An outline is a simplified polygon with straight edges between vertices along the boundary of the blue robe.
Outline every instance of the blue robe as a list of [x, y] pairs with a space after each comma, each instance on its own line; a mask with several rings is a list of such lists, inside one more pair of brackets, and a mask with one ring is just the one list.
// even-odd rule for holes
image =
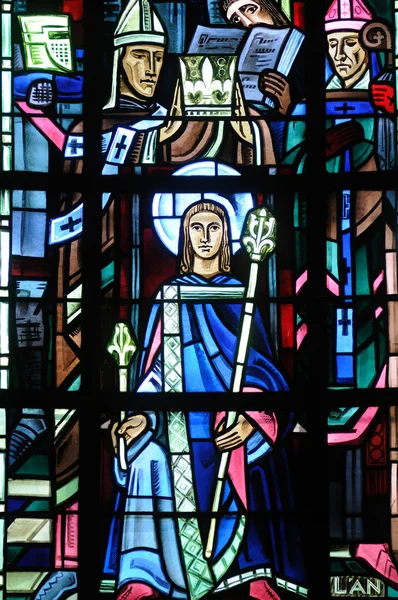
[[[165, 514], [176, 509], [172, 462], [177, 455], [171, 451], [169, 420], [172, 413], [145, 411], [148, 422], [147, 431], [128, 447], [124, 470], [119, 459], [115, 458], [115, 475], [119, 490], [117, 514], [113, 522], [108, 548], [105, 573], [116, 573], [119, 587], [128, 582], [143, 582], [172, 598], [193, 598], [180, 544], [181, 534], [177, 520]], [[295, 424], [293, 412], [277, 411], [278, 435], [275, 441], [257, 424], [255, 415], [247, 416], [256, 429], [245, 443], [244, 460], [247, 500], [246, 507], [229, 476], [225, 481], [219, 512], [221, 519], [217, 527], [213, 554], [208, 564], [210, 572], [236, 542], [239, 529], [244, 518], [243, 534], [233, 559], [222, 577], [212, 574], [214, 580], [207, 593], [230, 578], [245, 573], [248, 581], [264, 576], [277, 576], [300, 585], [305, 585], [305, 571], [299, 531], [293, 516], [294, 507], [287, 455], [283, 442]], [[208, 300], [194, 303], [182, 302], [180, 312], [184, 386], [186, 391], [224, 392], [229, 389], [243, 300], [233, 302]], [[192, 475], [195, 509], [203, 547], [208, 537], [209, 521], [205, 514], [211, 509], [221, 456], [214, 442], [215, 412], [191, 412], [184, 415]], [[271, 349], [260, 315], [255, 312], [248, 361], [244, 381], [245, 385], [267, 391], [288, 390], [286, 380], [273, 362]], [[151, 350], [161, 313], [160, 303], [155, 303], [149, 321], [141, 367], [141, 381], [138, 392], [161, 390], [161, 352], [152, 352], [150, 364], [144, 372], [147, 357]], [[221, 275], [208, 279], [192, 274], [171, 279], [170, 284], [240, 286], [240, 282], [227, 275]], [[177, 513], [180, 521], [186, 518], [181, 510]]]
[[[184, 390], [188, 392], [225, 392], [230, 390], [242, 308], [242, 301], [229, 302], [221, 299], [216, 301], [181, 303], [181, 335]], [[258, 310], [255, 311], [250, 339], [250, 347], [244, 381], [244, 385], [254, 387], [264, 391], [288, 391], [287, 381], [274, 363], [268, 337]], [[155, 303], [149, 319], [140, 368], [141, 382], [138, 387], [139, 392], [161, 391], [161, 351], [157, 353], [150, 367], [153, 371], [153, 378], [146, 364], [152, 345], [161, 314], [161, 303]], [[240, 282], [229, 275], [221, 274], [208, 279], [196, 274], [190, 274], [174, 278], [167, 283], [172, 285], [207, 286], [242, 286]]]

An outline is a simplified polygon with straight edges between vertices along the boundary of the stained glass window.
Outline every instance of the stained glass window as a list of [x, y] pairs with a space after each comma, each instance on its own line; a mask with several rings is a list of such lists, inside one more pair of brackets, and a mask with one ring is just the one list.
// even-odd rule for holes
[[397, 381], [395, 317], [396, 305], [396, 242], [394, 232], [396, 225], [396, 192], [391, 190], [357, 190], [353, 193], [348, 189], [336, 193], [331, 192], [328, 203], [327, 276], [327, 286], [331, 297], [329, 317], [330, 321], [330, 355], [329, 382], [332, 387], [385, 388], [397, 388]]
[[162, 599], [277, 600], [343, 598], [398, 598], [396, 390], [398, 386], [397, 337], [397, 112], [396, 108], [397, 6], [393, 0], [4, 0], [1, 5], [0, 293], [0, 600]]
[[58, 594], [67, 589], [76, 596], [78, 585], [77, 571], [78, 566], [79, 498], [79, 422], [76, 410], [64, 409], [11, 408], [1, 410], [1, 504], [2, 508], [1, 531], [1, 593], [3, 598], [46, 597], [49, 593]]
[[[298, 385], [307, 381], [308, 375], [306, 352], [306, 301], [302, 298], [307, 278], [305, 212], [306, 200], [297, 194], [284, 194], [283, 214], [279, 212], [278, 196], [246, 193], [218, 194], [213, 192], [195, 193], [181, 191], [176, 194], [159, 192], [149, 196], [124, 194], [109, 201], [124, 215], [119, 248], [114, 248], [113, 233], [109, 234], [101, 274], [104, 297], [102, 308], [102, 346], [107, 349], [101, 370], [102, 389], [124, 391], [134, 389], [141, 393], [159, 391], [217, 392], [270, 389], [275, 391], [289, 389], [287, 378]], [[219, 241], [222, 264], [213, 273], [203, 270], [210, 261], [197, 261], [192, 251], [193, 238], [187, 238], [190, 221], [199, 231], [197, 246], [215, 243], [200, 240], [202, 228], [225, 227], [225, 237]], [[202, 172], [204, 177], [215, 170], [215, 163], [204, 161], [179, 170], [174, 174], [183, 176]], [[276, 227], [287, 243], [276, 245]], [[239, 359], [234, 368], [234, 348], [240, 344]], [[239, 172], [223, 166], [223, 171], [237, 177]], [[275, 361], [275, 345], [279, 351], [279, 368]], [[250, 365], [243, 376], [242, 368], [248, 359]], [[253, 301], [255, 297], [260, 298], [255, 312]], [[248, 273], [247, 292], [242, 284]], [[136, 361], [137, 343], [141, 357]], [[204, 247], [203, 254], [214, 251]]]
[[354, 592], [361, 597], [395, 597], [396, 578], [395, 571], [396, 535], [396, 448], [397, 438], [396, 407], [385, 408], [374, 406], [362, 407], [335, 407], [329, 412], [328, 425], [330, 501], [331, 573], [331, 595], [336, 596], [353, 596]]
[[[113, 428], [112, 437], [103, 435], [102, 486], [108, 492], [103, 506], [109, 510], [103, 522], [104, 548], [104, 577], [101, 583], [101, 593], [109, 593], [116, 588], [128, 590], [134, 580], [156, 587], [166, 596], [177, 595], [195, 598], [206, 597], [213, 590], [220, 598], [241, 597], [242, 591], [255, 597], [270, 593], [268, 580], [276, 576], [282, 597], [285, 590], [302, 597], [309, 597], [304, 548], [306, 541], [305, 533], [300, 529], [298, 516], [303, 509], [303, 498], [293, 499], [292, 490], [305, 475], [301, 468], [308, 452], [305, 414], [300, 415], [300, 424], [295, 425], [289, 412], [275, 411], [249, 411], [245, 414], [256, 431], [251, 439], [254, 444], [248, 452], [246, 466], [239, 459], [240, 448], [231, 450], [228, 463], [218, 465], [211, 442], [213, 428], [220, 431], [234, 416], [230, 412], [132, 411], [122, 425]], [[134, 457], [134, 445], [124, 446], [124, 437], [116, 435], [121, 427], [134, 436], [134, 428], [146, 429], [147, 442], [138, 459]], [[289, 438], [289, 442], [272, 447], [277, 435]], [[229, 433], [220, 438], [220, 447], [230, 445]], [[110, 416], [112, 423], [117, 415], [104, 414], [102, 419], [105, 430]], [[111, 461], [114, 444], [117, 452], [115, 465]], [[204, 476], [208, 486], [201, 485]], [[214, 487], [218, 478], [221, 487]], [[215, 516], [210, 519], [211, 510]]]

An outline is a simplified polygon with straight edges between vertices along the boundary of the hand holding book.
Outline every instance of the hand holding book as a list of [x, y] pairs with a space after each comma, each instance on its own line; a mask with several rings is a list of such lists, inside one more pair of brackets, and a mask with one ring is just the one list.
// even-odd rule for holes
[[258, 87], [262, 94], [267, 97], [281, 114], [286, 115], [291, 103], [290, 85], [286, 77], [277, 71], [270, 69], [265, 69], [259, 74]]

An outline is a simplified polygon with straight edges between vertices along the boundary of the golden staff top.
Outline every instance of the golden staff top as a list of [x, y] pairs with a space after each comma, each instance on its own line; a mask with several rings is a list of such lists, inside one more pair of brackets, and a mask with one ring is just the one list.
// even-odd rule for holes
[[[247, 354], [249, 347], [250, 333], [254, 312], [254, 305], [253, 301], [257, 283], [259, 263], [275, 250], [276, 241], [276, 220], [267, 208], [263, 207], [250, 210], [247, 214], [241, 238], [242, 244], [248, 253], [251, 261], [249, 280], [246, 292], [246, 299], [241, 318], [241, 326], [234, 366], [231, 388], [233, 392], [240, 392], [242, 385]], [[222, 453], [211, 512], [217, 513], [220, 505], [222, 491], [227, 471], [229, 451]], [[209, 534], [205, 552], [205, 557], [209, 559], [212, 554], [214, 545], [217, 517], [213, 516], [211, 520]], [[237, 413], [233, 411], [228, 411], [226, 419], [225, 429], [232, 427], [236, 420]]]

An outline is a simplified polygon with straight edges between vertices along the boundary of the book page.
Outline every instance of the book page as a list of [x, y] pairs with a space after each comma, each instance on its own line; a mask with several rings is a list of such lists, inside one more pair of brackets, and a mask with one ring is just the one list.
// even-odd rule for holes
[[206, 54], [229, 55], [236, 54], [242, 38], [246, 35], [246, 31], [237, 28], [221, 27], [207, 27], [198, 25], [189, 47], [188, 54], [195, 54], [202, 55]]
[[261, 26], [252, 28], [245, 42], [239, 58], [238, 69], [240, 73], [255, 73], [259, 74], [262, 70], [269, 68], [270, 69], [276, 68], [275, 66], [280, 53], [281, 46], [289, 34], [291, 28], [287, 27], [281, 28], [265, 27]]
[[258, 79], [261, 72], [265, 69], [273, 69], [278, 71], [283, 75], [288, 76], [293, 63], [304, 39], [304, 35], [300, 30], [289, 27], [278, 28], [263, 26], [257, 26], [251, 29], [239, 57], [238, 68], [245, 98], [250, 101], [263, 103], [269, 106], [274, 106], [263, 95], [258, 86]]
[[25, 57], [26, 68], [30, 70], [44, 70], [60, 72], [72, 72], [74, 67], [71, 41], [70, 20], [69, 15], [23, 15], [19, 17], [22, 33], [22, 41]]

